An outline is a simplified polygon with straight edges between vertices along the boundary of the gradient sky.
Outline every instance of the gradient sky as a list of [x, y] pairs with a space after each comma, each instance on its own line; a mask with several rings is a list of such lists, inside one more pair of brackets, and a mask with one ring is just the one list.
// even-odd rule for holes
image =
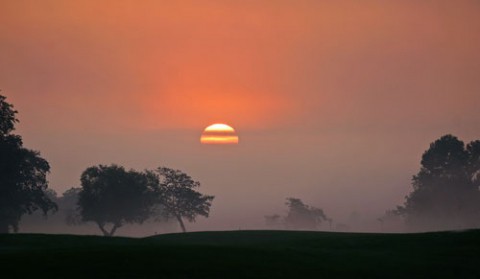
[[[164, 166], [182, 169], [202, 183], [202, 191], [216, 196], [210, 218], [189, 226], [194, 229], [232, 229], [261, 227], [266, 214], [285, 212], [284, 199], [292, 195], [323, 209], [338, 222], [347, 222], [350, 213], [356, 210], [365, 221], [377, 219], [385, 210], [400, 204], [411, 189], [410, 178], [418, 170], [421, 155], [431, 142], [446, 133], [452, 133], [465, 141], [480, 139], [480, 1], [100, 1], [43, 1], [1, 0], [0, 5], [0, 90], [20, 112], [18, 129], [27, 147], [39, 150], [51, 164], [50, 187], [60, 192], [79, 184], [80, 173], [90, 165], [115, 163], [140, 170]], [[204, 127], [216, 122], [227, 122], [239, 132], [239, 146], [203, 146], [198, 141]]]

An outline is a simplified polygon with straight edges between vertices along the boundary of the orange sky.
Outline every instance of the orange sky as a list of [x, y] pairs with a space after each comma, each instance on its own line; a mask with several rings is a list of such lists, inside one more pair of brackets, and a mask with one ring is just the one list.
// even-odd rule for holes
[[[197, 175], [207, 190], [218, 196], [218, 211], [243, 211], [243, 204], [235, 203], [236, 197], [250, 198], [251, 191], [258, 191], [250, 213], [238, 213], [238, 223], [282, 205], [284, 196], [303, 197], [342, 216], [352, 210], [378, 212], [401, 201], [409, 189], [410, 176], [416, 171], [421, 153], [431, 141], [446, 133], [453, 133], [467, 141], [480, 138], [480, 81], [480, 1], [131, 1], [41, 1], [5, 0], [0, 3], [0, 89], [20, 112], [19, 130], [28, 146], [39, 150], [52, 164], [51, 185], [60, 191], [77, 184], [81, 171], [89, 165], [114, 162], [141, 169], [161, 165], [178, 167]], [[226, 122], [236, 129], [242, 141], [235, 151], [199, 146], [198, 138], [205, 127], [215, 122]], [[250, 176], [249, 185], [241, 185], [243, 176]], [[345, 203], [344, 193], [352, 193]], [[218, 176], [220, 171], [230, 176]], [[220, 215], [211, 220], [223, 220]]]

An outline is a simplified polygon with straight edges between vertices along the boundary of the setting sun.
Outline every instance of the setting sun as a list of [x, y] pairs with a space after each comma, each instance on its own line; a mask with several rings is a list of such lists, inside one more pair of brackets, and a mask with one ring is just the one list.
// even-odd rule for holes
[[217, 123], [218, 124], [213, 124], [205, 128], [201, 136], [200, 141], [203, 144], [238, 144], [239, 139], [234, 129], [230, 126], [225, 124], [221, 124]]

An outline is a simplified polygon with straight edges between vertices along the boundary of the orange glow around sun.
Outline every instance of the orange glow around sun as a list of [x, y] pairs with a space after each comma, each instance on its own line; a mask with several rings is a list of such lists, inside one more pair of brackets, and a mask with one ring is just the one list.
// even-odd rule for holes
[[200, 141], [203, 144], [238, 144], [239, 139], [234, 129], [230, 126], [225, 124], [221, 124], [217, 123], [218, 124], [213, 124], [205, 128], [201, 136]]

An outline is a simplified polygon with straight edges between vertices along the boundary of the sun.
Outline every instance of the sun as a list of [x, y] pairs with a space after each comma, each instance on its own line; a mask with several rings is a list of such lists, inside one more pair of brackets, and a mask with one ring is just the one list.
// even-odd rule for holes
[[205, 128], [201, 136], [200, 141], [203, 144], [238, 144], [239, 139], [234, 129], [230, 126], [226, 124], [217, 123], [209, 126]]

